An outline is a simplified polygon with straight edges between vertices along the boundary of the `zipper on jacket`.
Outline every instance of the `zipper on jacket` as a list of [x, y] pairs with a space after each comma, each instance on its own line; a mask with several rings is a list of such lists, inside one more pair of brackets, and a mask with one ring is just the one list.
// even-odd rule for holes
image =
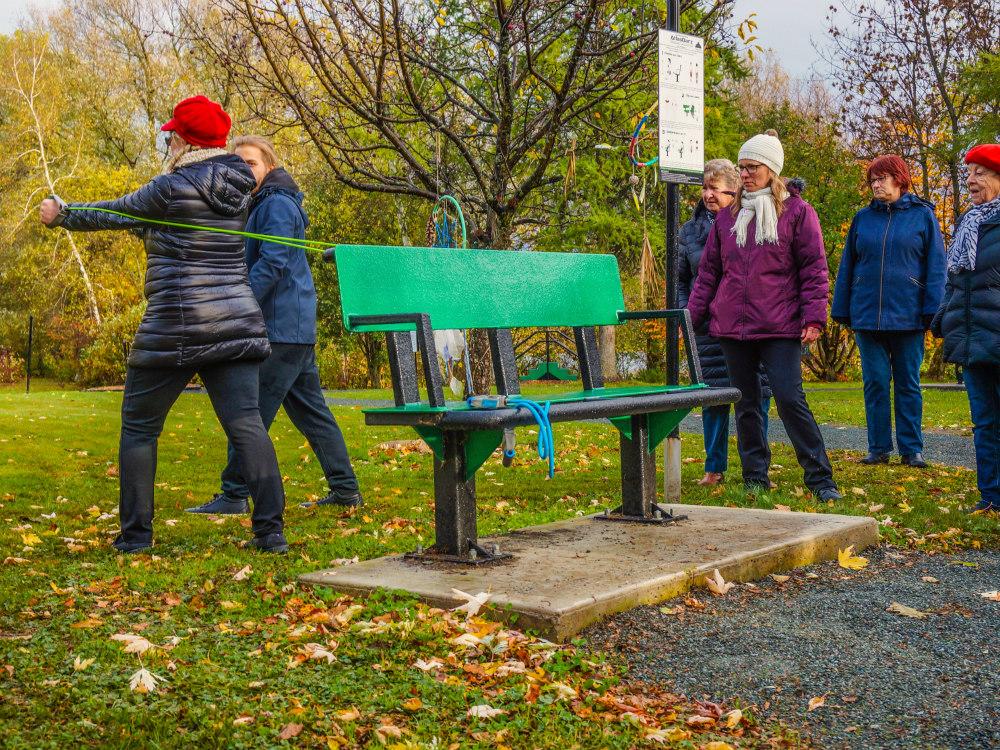
[[878, 317], [878, 329], [882, 328], [881, 322], [884, 284], [884, 274], [885, 254], [888, 232], [891, 225], [892, 215], [892, 208], [889, 204], [887, 208], [889, 216], [883, 240], [881, 259], [879, 294]]

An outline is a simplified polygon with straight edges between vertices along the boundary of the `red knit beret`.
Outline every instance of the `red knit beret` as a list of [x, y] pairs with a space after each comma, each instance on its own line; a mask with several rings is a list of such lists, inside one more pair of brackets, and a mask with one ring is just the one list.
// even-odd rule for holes
[[183, 100], [174, 107], [173, 118], [160, 127], [162, 131], [175, 131], [188, 143], [202, 147], [225, 147], [227, 136], [231, 128], [231, 119], [221, 106], [201, 94]]
[[1000, 144], [981, 144], [969, 150], [965, 157], [965, 164], [973, 163], [981, 165], [1000, 173]]

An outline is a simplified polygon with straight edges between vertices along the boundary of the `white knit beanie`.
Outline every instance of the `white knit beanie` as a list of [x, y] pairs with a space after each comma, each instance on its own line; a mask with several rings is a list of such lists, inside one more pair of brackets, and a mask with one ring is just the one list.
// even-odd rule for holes
[[775, 135], [767, 134], [758, 134], [749, 139], [741, 146], [738, 156], [739, 160], [748, 159], [762, 163], [777, 175], [780, 175], [784, 161], [784, 154], [781, 142]]

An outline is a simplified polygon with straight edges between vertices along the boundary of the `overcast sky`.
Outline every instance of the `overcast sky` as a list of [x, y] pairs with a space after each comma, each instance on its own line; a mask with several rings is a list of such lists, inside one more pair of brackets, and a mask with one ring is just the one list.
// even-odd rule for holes
[[738, 24], [752, 13], [756, 13], [758, 43], [765, 49], [771, 48], [776, 52], [784, 67], [791, 75], [807, 79], [816, 71], [822, 78], [823, 68], [812, 42], [824, 44], [830, 5], [841, 5], [837, 0], [770, 0], [736, 0], [733, 24]]
[[[756, 13], [755, 20], [758, 24], [757, 34], [762, 48], [773, 48], [790, 74], [800, 77], [809, 77], [818, 57], [810, 41], [822, 42], [827, 26], [825, 19], [831, 4], [840, 4], [837, 0], [736, 0], [733, 22], [737, 24], [752, 13]], [[58, 0], [0, 0], [0, 33], [11, 33], [29, 5], [45, 8], [55, 6]]]

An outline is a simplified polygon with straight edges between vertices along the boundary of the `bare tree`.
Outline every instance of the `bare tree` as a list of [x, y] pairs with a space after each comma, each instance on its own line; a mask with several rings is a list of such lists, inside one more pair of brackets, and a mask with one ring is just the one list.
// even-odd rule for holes
[[[15, 162], [24, 161], [30, 165], [30, 170], [37, 173], [41, 185], [27, 196], [20, 221], [34, 220], [40, 193], [56, 193], [59, 182], [72, 178], [77, 168], [79, 154], [61, 154], [66, 165], [59, 176], [55, 171], [55, 160], [50, 150], [50, 142], [55, 126], [58, 89], [54, 81], [56, 63], [51, 56], [47, 39], [37, 35], [22, 34], [9, 47], [9, 54], [3, 62], [0, 74], [3, 78], [2, 91], [17, 107], [19, 117], [23, 122], [22, 140], [25, 148], [16, 155]], [[91, 317], [95, 324], [101, 325], [102, 319], [95, 290], [87, 265], [71, 233], [60, 232], [69, 247], [69, 262], [76, 267], [83, 285]]]
[[958, 83], [962, 70], [996, 39], [1000, 26], [1000, 8], [995, 0], [885, 0], [876, 4], [865, 0], [843, 0], [843, 17], [833, 5], [829, 18], [831, 43], [824, 56], [834, 68], [836, 83], [844, 98], [843, 119], [864, 157], [870, 158], [883, 153], [896, 153], [918, 168], [914, 171], [918, 188], [926, 199], [947, 204], [952, 222], [961, 212], [961, 155], [969, 147], [967, 127], [977, 114], [976, 97]]
[[[447, 192], [459, 198], [492, 248], [510, 248], [517, 225], [533, 221], [534, 191], [563, 182], [551, 168], [576, 138], [578, 150], [590, 148], [616, 126], [604, 120], [601, 107], [655, 85], [655, 48], [659, 14], [653, 7], [625, 0], [510, 0], [414, 4], [396, 0], [219, 0], [219, 14], [184, 18], [215, 58], [242, 76], [257, 115], [274, 129], [302, 125], [337, 179], [360, 190], [413, 195], [431, 200]], [[727, 16], [734, 0], [684, 0], [683, 9], [700, 7], [692, 33], [706, 32]], [[211, 33], [215, 23], [224, 33]]]

